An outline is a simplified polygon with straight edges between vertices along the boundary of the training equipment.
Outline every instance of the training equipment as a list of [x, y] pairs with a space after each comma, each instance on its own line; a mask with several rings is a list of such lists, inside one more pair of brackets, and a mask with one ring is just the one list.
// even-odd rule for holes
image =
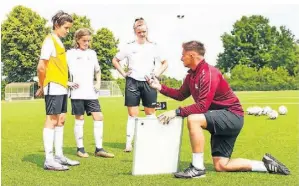
[[155, 109], [158, 110], [167, 110], [167, 102], [157, 102]]
[[282, 115], [286, 115], [288, 111], [286, 107], [282, 105], [282, 107], [281, 105], [278, 109], [279, 114]]
[[159, 122], [157, 118], [136, 118], [135, 129], [135, 136], [133, 162], [133, 167], [132, 174], [135, 175], [162, 174], [173, 173], [178, 171], [179, 156], [181, 143], [183, 124], [183, 119], [180, 117], [176, 117], [172, 119], [168, 125], [164, 125]]
[[255, 116], [261, 116], [263, 111], [264, 110], [260, 107], [256, 107], [254, 113]]
[[272, 108], [268, 106], [267, 106], [263, 108], [262, 114], [264, 115], [268, 115], [268, 113], [272, 111]]
[[270, 119], [276, 119], [278, 116], [278, 112], [274, 110], [272, 110], [272, 111], [268, 113], [269, 120]]
[[121, 89], [120, 90], [119, 85], [115, 82], [117, 81], [101, 81], [101, 85], [100, 90], [97, 90], [96, 92], [98, 96], [103, 97], [119, 97], [123, 96]]

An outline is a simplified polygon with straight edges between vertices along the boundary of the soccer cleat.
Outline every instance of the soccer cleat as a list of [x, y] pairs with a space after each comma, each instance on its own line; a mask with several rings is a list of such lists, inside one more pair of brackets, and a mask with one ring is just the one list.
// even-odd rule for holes
[[193, 178], [202, 178], [206, 176], [205, 173], [207, 172], [204, 170], [199, 169], [195, 168], [191, 163], [190, 166], [188, 168], [181, 172], [174, 173], [174, 176], [177, 178], [186, 178], [184, 179]]
[[89, 156], [89, 154], [85, 152], [77, 151], [77, 156], [81, 157], [82, 158], [88, 158]]
[[61, 164], [56, 161], [52, 159], [53, 160], [45, 160], [44, 165], [44, 169], [47, 170], [62, 171], [69, 170], [69, 167]]
[[102, 148], [100, 149], [96, 149], [95, 154], [95, 156], [103, 157], [108, 158], [114, 158], [114, 154], [110, 153], [106, 151]]
[[55, 161], [63, 165], [75, 166], [80, 164], [79, 161], [71, 160], [67, 158], [64, 156], [55, 156], [54, 159]]
[[85, 152], [84, 147], [80, 148], [77, 148], [77, 156], [81, 157], [82, 158], [88, 158], [89, 157], [88, 153]]
[[132, 150], [132, 146], [126, 146], [126, 149], [125, 147], [124, 152], [131, 152]]
[[284, 165], [276, 159], [271, 155], [268, 153], [266, 153], [263, 158], [262, 160], [269, 173], [276, 174], [289, 175], [290, 173], [289, 169]]

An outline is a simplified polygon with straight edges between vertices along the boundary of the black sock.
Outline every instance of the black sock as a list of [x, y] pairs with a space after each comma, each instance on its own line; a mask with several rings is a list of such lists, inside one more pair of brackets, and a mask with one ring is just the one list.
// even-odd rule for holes
[[82, 148], [77, 148], [77, 152], [80, 151], [81, 153], [85, 153], [85, 151], [84, 147], [80, 147]]
[[105, 149], [101, 148], [96, 148], [95, 152], [96, 150], [96, 152], [103, 151]]

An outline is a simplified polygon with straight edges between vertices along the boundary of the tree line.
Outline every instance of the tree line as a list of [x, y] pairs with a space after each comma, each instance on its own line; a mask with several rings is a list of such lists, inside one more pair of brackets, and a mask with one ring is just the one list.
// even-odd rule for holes
[[[269, 19], [259, 15], [245, 16], [235, 22], [230, 33], [224, 33], [221, 37], [224, 49], [224, 51], [218, 55], [216, 66], [224, 73], [228, 71], [231, 75], [228, 80], [234, 90], [269, 90], [298, 89], [299, 53], [299, 42], [288, 28], [284, 26], [276, 27], [270, 25]], [[7, 16], [7, 18], [1, 25], [1, 60], [3, 64], [2, 76], [7, 76], [4, 82], [2, 80], [2, 96], [4, 84], [12, 82], [25, 82], [32, 81], [36, 74], [36, 68], [39, 58], [42, 42], [51, 29], [47, 24], [47, 20], [29, 8], [22, 6], [15, 6]], [[108, 28], [103, 28], [96, 30], [93, 29], [89, 18], [72, 13], [74, 23], [67, 37], [62, 39], [66, 49], [70, 49], [72, 46], [74, 34], [76, 30], [83, 27], [88, 28], [93, 31], [92, 49], [96, 51], [102, 74], [102, 80], [113, 80], [110, 70], [113, 68], [111, 61], [117, 52], [117, 48], [119, 41]], [[173, 78], [162, 76], [162, 82], [169, 86], [179, 88], [182, 82]], [[122, 91], [124, 87], [124, 80], [117, 80]]]

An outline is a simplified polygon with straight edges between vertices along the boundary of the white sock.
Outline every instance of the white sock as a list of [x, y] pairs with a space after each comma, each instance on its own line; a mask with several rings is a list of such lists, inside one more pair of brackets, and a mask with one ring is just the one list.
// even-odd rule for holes
[[74, 133], [75, 135], [76, 143], [78, 148], [80, 148], [84, 147], [83, 142], [83, 130], [84, 120], [79, 120], [75, 119]]
[[192, 153], [192, 164], [195, 168], [203, 170], [204, 169], [205, 169], [203, 161], [204, 153]]
[[94, 136], [95, 140], [96, 148], [102, 148], [102, 143], [103, 139], [102, 141], [103, 135], [103, 121], [94, 121]]
[[46, 160], [49, 160], [53, 159], [53, 150], [54, 134], [54, 129], [46, 128], [44, 128], [43, 131], [43, 138], [45, 154], [46, 156]]
[[63, 156], [63, 134], [64, 126], [59, 126], [55, 127], [55, 133], [54, 138], [55, 136], [54, 140], [55, 146], [55, 155], [58, 156]]
[[127, 134], [126, 141], [126, 148], [128, 148], [132, 147], [132, 143], [134, 136], [135, 125], [135, 121], [136, 117], [134, 117], [128, 116], [127, 124], [127, 128], [126, 133]]
[[146, 118], [157, 118], [155, 114], [149, 114], [151, 115], [146, 115]]
[[267, 172], [267, 169], [262, 161], [251, 160], [252, 171], [255, 172]]

